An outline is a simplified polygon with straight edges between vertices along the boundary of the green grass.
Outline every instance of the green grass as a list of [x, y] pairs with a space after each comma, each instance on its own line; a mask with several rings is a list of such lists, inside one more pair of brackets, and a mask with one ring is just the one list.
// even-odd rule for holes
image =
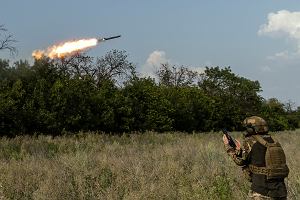
[[[81, 133], [74, 136], [57, 137], [43, 136], [34, 137], [20, 136], [12, 139], [0, 138], [0, 200], [9, 199], [131, 199], [245, 199], [249, 188], [249, 183], [244, 179], [241, 171], [226, 154], [222, 142], [222, 137], [221, 133], [197, 134], [170, 133], [160, 134], [150, 133], [118, 136], [112, 136], [90, 133]], [[290, 170], [290, 175], [287, 180], [289, 196], [290, 199], [300, 199], [300, 131], [274, 133], [275, 137], [279, 140], [285, 149]], [[241, 133], [234, 133], [236, 137], [241, 137]]]

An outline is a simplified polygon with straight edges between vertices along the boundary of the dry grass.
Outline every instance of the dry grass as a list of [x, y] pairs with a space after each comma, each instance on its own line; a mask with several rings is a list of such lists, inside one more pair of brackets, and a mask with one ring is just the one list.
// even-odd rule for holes
[[[240, 169], [236, 166], [224, 152], [220, 134], [197, 134], [189, 135], [181, 133], [157, 134], [149, 132], [143, 135], [139, 134], [118, 136], [111, 136], [96, 134], [80, 134], [76, 136], [57, 137], [41, 136], [35, 138], [23, 136], [12, 139], [0, 138], [0, 200], [9, 199], [131, 199], [245, 199], [250, 184], [244, 179]], [[288, 161], [291, 171], [288, 181], [289, 199], [300, 199], [300, 131], [277, 133], [276, 137], [280, 140], [286, 151]], [[236, 132], [236, 136], [242, 135]]]

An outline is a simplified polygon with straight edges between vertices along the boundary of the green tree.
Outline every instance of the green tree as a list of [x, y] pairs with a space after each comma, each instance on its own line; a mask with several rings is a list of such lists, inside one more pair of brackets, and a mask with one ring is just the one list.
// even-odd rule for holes
[[165, 87], [161, 86], [163, 93], [163, 97], [169, 101], [172, 107], [170, 114], [171, 119], [173, 119], [173, 126], [174, 130], [185, 131], [189, 132], [196, 131], [205, 131], [213, 129], [210, 122], [210, 110], [211, 101], [199, 88], [195, 87], [187, 87], [189, 86], [181, 87]]
[[0, 135], [7, 135], [12, 136], [16, 134], [17, 133], [22, 133], [24, 130], [22, 118], [20, 117], [22, 114], [23, 108], [22, 106], [25, 93], [22, 82], [21, 80], [17, 80], [10, 86], [6, 84], [1, 83], [0, 94], [0, 114], [1, 118], [0, 131]]
[[101, 87], [102, 83], [108, 80], [113, 82], [116, 83], [121, 80], [128, 80], [135, 71], [135, 67], [134, 64], [128, 61], [128, 56], [126, 52], [127, 51], [113, 50], [108, 52], [105, 56], [98, 58], [97, 59], [95, 64], [97, 80], [97, 85]]
[[176, 65], [170, 66], [169, 62], [164, 64], [161, 64], [160, 68], [156, 71], [156, 76], [157, 74], [160, 85], [169, 86], [178, 86], [176, 87], [183, 86], [191, 86], [195, 84], [196, 82], [196, 78], [198, 77], [198, 73], [194, 71], [188, 69], [188, 67], [180, 66], [181, 67], [174, 66]]
[[262, 110], [262, 116], [267, 120], [269, 127], [271, 131], [279, 131], [286, 130], [292, 128], [293, 128], [289, 122], [288, 114], [287, 113], [284, 107], [284, 104], [279, 101], [279, 100], [275, 98], [271, 98], [271, 99], [266, 100], [263, 102], [261, 110]]
[[173, 120], [169, 117], [173, 110], [172, 106], [168, 100], [162, 95], [164, 91], [159, 88], [155, 83], [154, 79], [149, 78], [141, 78], [135, 77], [128, 81], [125, 85], [123, 92], [124, 95], [131, 108], [131, 117], [133, 120], [131, 126], [131, 130], [135, 130], [142, 131], [148, 130], [165, 131], [172, 130], [172, 126]]
[[4, 60], [0, 59], [0, 83], [1, 83], [9, 78], [10, 69], [9, 68], [9, 60]]
[[212, 120], [216, 122], [215, 124], [215, 128], [219, 128], [226, 127], [237, 129], [241, 128], [240, 125], [241, 120], [247, 116], [259, 114], [262, 98], [258, 93], [262, 91], [260, 85], [258, 81], [252, 81], [243, 77], [239, 77], [231, 71], [230, 67], [226, 67], [222, 69], [218, 67], [214, 67], [210, 68], [206, 67], [205, 72], [201, 74], [201, 78], [198, 84], [199, 88], [203, 90], [208, 96], [214, 100], [214, 104], [212, 113], [213, 115]]

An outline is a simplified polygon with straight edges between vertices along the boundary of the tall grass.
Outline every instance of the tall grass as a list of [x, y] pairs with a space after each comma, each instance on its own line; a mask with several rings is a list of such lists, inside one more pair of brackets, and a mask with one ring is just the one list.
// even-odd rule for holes
[[[148, 132], [149, 133], [118, 136], [111, 136], [92, 133], [81, 133], [75, 136], [56, 137], [44, 136], [33, 137], [25, 136], [20, 136], [13, 139], [0, 138], [0, 200], [9, 199], [135, 199], [245, 199], [249, 188], [249, 183], [244, 179], [241, 171], [225, 153], [222, 143], [222, 135], [218, 133], [200, 134], [167, 133], [159, 134]], [[291, 172], [287, 181], [290, 199], [300, 199], [300, 131], [275, 133], [275, 135], [281, 142], [286, 152], [288, 162]], [[236, 133], [236, 137], [241, 137], [241, 133]]]

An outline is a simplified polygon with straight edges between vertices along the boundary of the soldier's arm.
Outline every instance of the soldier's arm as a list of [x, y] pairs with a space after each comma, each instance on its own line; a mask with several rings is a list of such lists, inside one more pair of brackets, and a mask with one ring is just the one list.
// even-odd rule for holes
[[249, 154], [251, 150], [247, 140], [246, 139], [241, 147], [242, 148], [237, 149], [233, 149], [233, 148], [227, 146], [226, 148], [227, 152], [236, 164], [240, 166], [245, 166], [249, 164], [248, 159], [249, 161]]

